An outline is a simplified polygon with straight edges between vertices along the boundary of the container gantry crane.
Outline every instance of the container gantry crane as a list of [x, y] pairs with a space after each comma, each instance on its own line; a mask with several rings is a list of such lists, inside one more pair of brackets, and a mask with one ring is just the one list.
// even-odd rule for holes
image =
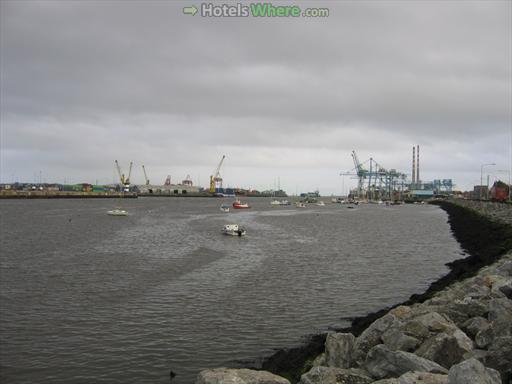
[[[394, 169], [388, 170], [371, 158], [363, 163], [360, 162], [354, 149], [351, 154], [354, 162], [355, 168], [351, 171], [339, 174], [343, 176], [355, 176], [358, 180], [357, 195], [359, 198], [378, 199], [393, 199], [396, 192], [400, 196], [404, 190], [406, 175], [398, 172]], [[368, 167], [367, 169], [364, 165]]]
[[224, 154], [212, 176], [210, 176], [210, 191], [211, 193], [215, 193], [217, 188], [222, 188], [222, 184], [223, 180], [221, 176], [220, 175], [220, 170], [222, 165], [225, 158]]

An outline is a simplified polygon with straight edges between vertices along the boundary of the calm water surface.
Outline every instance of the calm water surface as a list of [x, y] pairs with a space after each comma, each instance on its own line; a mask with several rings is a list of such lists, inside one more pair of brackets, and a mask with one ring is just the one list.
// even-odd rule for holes
[[[226, 214], [219, 211], [221, 200], [194, 198], [141, 198], [121, 202], [130, 213], [129, 217], [109, 217], [105, 212], [119, 203], [113, 200], [66, 200], [0, 201], [1, 232], [0, 295], [0, 382], [8, 383], [168, 383], [170, 368], [178, 374], [173, 383], [192, 383], [199, 370], [219, 366], [235, 366], [241, 361], [254, 361], [273, 352], [273, 348], [296, 346], [305, 335], [346, 325], [341, 318], [364, 314], [398, 302], [426, 289], [431, 281], [448, 272], [445, 263], [461, 257], [462, 251], [450, 232], [445, 212], [434, 206], [395, 206], [365, 205], [353, 210], [337, 204], [301, 209], [290, 207], [271, 207], [267, 199], [249, 200], [253, 209]], [[245, 238], [221, 236], [219, 232], [222, 225], [231, 222], [242, 224], [249, 232]]]

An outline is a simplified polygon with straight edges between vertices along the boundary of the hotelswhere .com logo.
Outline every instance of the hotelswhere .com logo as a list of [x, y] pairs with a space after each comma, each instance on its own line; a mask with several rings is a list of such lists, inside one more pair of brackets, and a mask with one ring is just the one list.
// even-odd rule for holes
[[183, 8], [183, 14], [195, 16], [197, 14], [203, 17], [250, 17], [291, 18], [307, 17], [308, 18], [320, 18], [329, 16], [329, 8], [302, 8], [296, 5], [274, 5], [271, 3], [252, 3], [248, 5], [240, 3], [234, 4], [227, 4], [201, 3], [198, 8], [194, 5]]

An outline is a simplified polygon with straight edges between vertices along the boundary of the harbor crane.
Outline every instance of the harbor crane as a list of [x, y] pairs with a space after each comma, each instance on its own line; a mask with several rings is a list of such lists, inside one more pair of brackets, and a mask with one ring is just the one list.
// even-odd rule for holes
[[393, 199], [395, 193], [402, 194], [404, 190], [406, 175], [398, 172], [394, 169], [388, 170], [371, 158], [361, 164], [354, 149], [351, 154], [355, 166], [352, 171], [341, 173], [342, 176], [353, 176], [358, 179], [357, 194], [358, 198], [367, 198], [372, 200], [377, 199]]
[[142, 167], [145, 179], [145, 183], [146, 185], [150, 185], [150, 181], [147, 176], [146, 169], [145, 171], [145, 167], [143, 164]]
[[123, 191], [125, 192], [129, 192], [130, 184], [130, 180], [133, 163], [134, 162], [130, 162], [128, 175], [126, 178], [124, 173], [122, 173], [121, 169], [117, 160], [115, 160], [115, 165], [119, 176], [120, 182], [123, 187]]
[[222, 188], [222, 184], [223, 180], [221, 176], [220, 175], [220, 170], [222, 165], [225, 158], [224, 154], [212, 176], [210, 176], [210, 192], [214, 194], [217, 188]]

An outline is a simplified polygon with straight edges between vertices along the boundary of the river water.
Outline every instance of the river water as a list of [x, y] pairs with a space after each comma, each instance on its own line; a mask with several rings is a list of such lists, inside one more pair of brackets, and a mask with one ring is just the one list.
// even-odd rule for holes
[[[178, 373], [173, 383], [192, 383], [200, 369], [221, 366], [233, 366], [269, 355], [276, 348], [296, 346], [305, 335], [347, 325], [343, 318], [365, 314], [407, 299], [411, 294], [423, 292], [430, 283], [448, 271], [444, 264], [461, 257], [463, 253], [451, 233], [445, 212], [435, 206], [413, 205], [387, 207], [380, 205], [362, 205], [355, 209], [336, 204], [303, 208], [271, 207], [267, 199], [249, 199], [252, 209], [220, 213], [221, 200], [202, 198], [140, 198], [117, 201], [109, 199], [0, 201], [1, 232], [0, 309], [0, 382], [8, 383], [169, 383], [169, 370]], [[248, 230], [244, 238], [221, 236], [220, 228], [227, 223], [239, 223]], [[105, 212], [120, 203], [131, 214], [127, 217], [110, 217]]]

